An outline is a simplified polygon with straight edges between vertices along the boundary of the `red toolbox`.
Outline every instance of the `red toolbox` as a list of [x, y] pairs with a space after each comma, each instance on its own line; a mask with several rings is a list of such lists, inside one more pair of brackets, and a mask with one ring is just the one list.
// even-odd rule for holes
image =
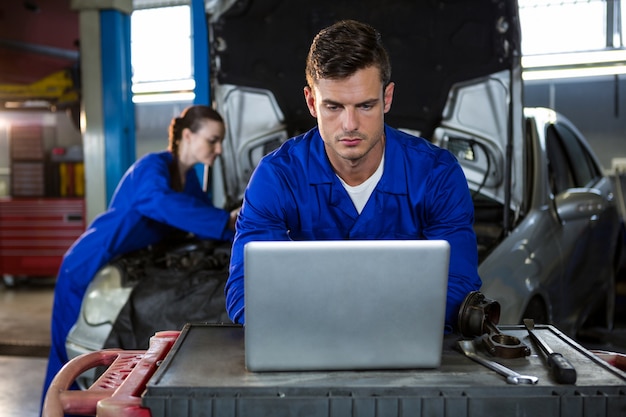
[[16, 276], [43, 276], [48, 277], [56, 275], [64, 254], [85, 229], [85, 202], [83, 198], [12, 198], [0, 198], [0, 274]]

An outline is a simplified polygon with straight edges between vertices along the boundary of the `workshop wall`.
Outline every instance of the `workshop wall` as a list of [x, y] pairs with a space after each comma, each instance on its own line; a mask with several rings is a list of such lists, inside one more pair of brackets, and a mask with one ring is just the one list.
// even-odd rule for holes
[[[621, 159], [626, 160], [626, 77], [617, 75], [613, 76], [534, 81], [526, 81], [524, 85], [524, 105], [529, 107], [540, 106], [550, 107], [559, 112], [572, 121], [585, 136], [598, 157], [605, 170], [614, 172], [613, 164]], [[626, 172], [626, 165], [621, 169]]]

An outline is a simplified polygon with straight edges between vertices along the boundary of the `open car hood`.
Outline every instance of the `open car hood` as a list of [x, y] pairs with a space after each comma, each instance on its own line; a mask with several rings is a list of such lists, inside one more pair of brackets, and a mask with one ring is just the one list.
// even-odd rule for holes
[[[468, 113], [457, 113], [450, 99], [468, 97], [452, 87], [497, 74], [501, 83], [507, 83], [503, 98], [486, 104], [485, 111], [498, 111], [494, 118], [505, 117], [491, 133], [498, 135], [500, 149], [506, 149], [507, 129], [509, 114], [511, 71], [519, 67], [520, 35], [517, 0], [426, 0], [417, 2], [364, 0], [357, 3], [346, 0], [318, 0], [314, 2], [299, 2], [291, 0], [210, 0], [205, 3], [209, 21], [213, 86], [212, 94], [229, 127], [223, 153], [224, 164], [218, 169], [217, 181], [223, 181], [230, 200], [240, 200], [252, 170], [262, 155], [293, 135], [304, 132], [315, 125], [315, 119], [310, 116], [304, 101], [303, 88], [306, 83], [304, 72], [305, 61], [311, 41], [319, 30], [341, 19], [356, 19], [369, 23], [380, 31], [389, 53], [392, 65], [392, 79], [396, 84], [392, 108], [386, 116], [386, 122], [391, 126], [413, 132], [434, 142], [436, 129], [446, 120], [451, 128], [461, 128]], [[473, 120], [472, 127], [477, 128], [485, 120]], [[501, 165], [499, 175], [504, 178], [505, 167]]]
[[[510, 208], [511, 212], [518, 214], [523, 205], [525, 169], [525, 161], [522, 126], [523, 118], [523, 111], [521, 95], [521, 78], [520, 67], [453, 85], [450, 90], [449, 99], [441, 122], [435, 129], [432, 139], [435, 143], [450, 150], [456, 156], [464, 170], [470, 188], [474, 194], [481, 194]], [[505, 228], [510, 225], [510, 219], [505, 218]]]

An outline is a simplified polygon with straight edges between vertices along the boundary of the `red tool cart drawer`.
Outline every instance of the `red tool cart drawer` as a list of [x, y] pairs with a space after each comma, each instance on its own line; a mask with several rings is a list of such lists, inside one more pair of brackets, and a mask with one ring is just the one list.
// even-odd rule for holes
[[85, 229], [85, 203], [83, 198], [0, 198], [0, 274], [20, 276], [55, 276], [61, 263], [63, 255], [75, 240]]

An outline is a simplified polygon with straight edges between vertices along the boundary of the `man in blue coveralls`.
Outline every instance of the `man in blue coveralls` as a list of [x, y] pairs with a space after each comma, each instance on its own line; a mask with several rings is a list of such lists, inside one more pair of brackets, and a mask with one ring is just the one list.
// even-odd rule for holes
[[477, 271], [477, 245], [473, 225], [473, 205], [464, 173], [453, 155], [421, 138], [394, 129], [384, 124], [384, 116], [391, 108], [394, 90], [389, 59], [378, 32], [372, 26], [349, 20], [339, 22], [319, 32], [314, 39], [307, 57], [305, 99], [311, 115], [317, 119], [317, 127], [284, 143], [281, 147], [261, 160], [249, 182], [237, 223], [231, 258], [230, 274], [226, 287], [226, 305], [230, 318], [236, 323], [245, 324], [243, 247], [248, 241], [269, 240], [418, 239], [444, 239], [451, 245], [446, 313], [446, 332], [455, 326], [459, 307], [469, 292], [479, 289], [482, 283]]

